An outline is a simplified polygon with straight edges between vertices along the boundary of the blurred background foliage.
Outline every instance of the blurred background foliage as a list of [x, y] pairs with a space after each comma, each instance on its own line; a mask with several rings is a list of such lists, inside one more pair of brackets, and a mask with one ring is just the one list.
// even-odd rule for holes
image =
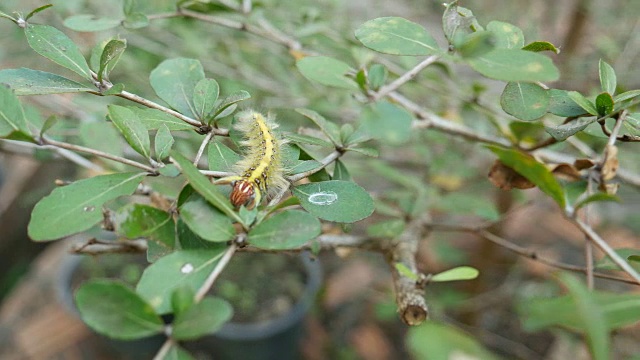
[[[32, 21], [60, 28], [88, 54], [94, 45], [119, 34], [129, 45], [110, 80], [125, 83], [127, 90], [158, 101], [148, 83], [148, 73], [166, 58], [183, 57], [199, 59], [207, 75], [219, 81], [222, 94], [246, 89], [252, 96], [250, 106], [275, 113], [283, 129], [293, 131], [310, 124], [291, 109], [309, 107], [340, 123], [367, 122], [367, 107], [348, 90], [325, 87], [308, 81], [296, 70], [294, 57], [284, 47], [242, 32], [186, 18], [154, 19], [149, 26], [132, 31], [121, 27], [96, 33], [76, 32], [64, 27], [63, 20], [76, 14], [94, 14], [103, 17], [122, 18], [122, 1], [53, 0], [54, 7], [35, 16]], [[493, 158], [478, 145], [431, 131], [413, 132], [408, 142], [386, 141], [376, 142], [381, 158], [373, 160], [351, 152], [342, 159], [355, 179], [377, 199], [377, 213], [358, 227], [387, 220], [420, 196], [435, 221], [458, 223], [498, 219], [507, 209], [522, 207], [493, 230], [515, 240], [519, 245], [538, 248], [554, 258], [582, 265], [582, 236], [562, 222], [550, 200], [523, 208], [537, 197], [535, 192], [504, 193], [485, 180]], [[577, 337], [568, 333], [527, 333], [522, 327], [516, 310], [535, 296], [552, 296], [558, 292], [557, 282], [547, 280], [552, 272], [546, 267], [520, 259], [502, 249], [464, 234], [436, 233], [422, 246], [421, 259], [425, 271], [431, 272], [468, 263], [482, 271], [478, 281], [429, 285], [427, 297], [433, 317], [455, 324], [507, 358], [568, 358], [561, 355], [585, 353]], [[622, 91], [640, 88], [640, 73], [637, 69], [640, 46], [640, 3], [636, 1], [554, 0], [515, 1], [485, 0], [461, 3], [472, 9], [482, 25], [492, 20], [508, 21], [523, 29], [526, 40], [547, 40], [560, 48], [560, 55], [551, 55], [561, 70], [561, 79], [553, 87], [595, 94], [598, 86], [598, 59], [606, 60], [615, 68]], [[406, 329], [397, 319], [388, 273], [382, 260], [364, 253], [345, 260], [327, 254], [325, 261], [331, 271], [323, 301], [311, 330], [324, 337], [332, 349], [307, 349], [308, 358], [399, 358], [408, 355], [403, 343]], [[442, 1], [327, 0], [290, 2], [267, 0], [255, 2], [250, 21], [268, 20], [274, 27], [298, 39], [306, 50], [340, 59], [357, 69], [375, 63], [385, 64], [392, 76], [404, 73], [419, 61], [413, 57], [396, 57], [373, 53], [356, 42], [352, 31], [366, 20], [383, 16], [401, 16], [425, 26], [442, 47], [446, 43], [441, 31]], [[43, 246], [26, 241], [26, 224], [32, 204], [51, 190], [53, 179], [73, 177], [74, 168], [42, 152], [35, 163], [6, 148], [1, 154], [4, 184], [0, 199], [0, 298], [7, 294]], [[402, 88], [404, 94], [437, 114], [485, 133], [506, 125], [533, 137], [544, 132], [540, 124], [512, 122], [499, 108], [499, 95], [505, 83], [481, 78], [465, 67], [431, 66]], [[124, 103], [115, 97], [97, 97], [84, 94], [22, 98], [44, 117], [56, 113], [66, 125], [55, 130], [78, 136], [83, 141], [111, 141], [102, 132], [84, 136], [78, 133], [79, 125], [104, 120], [107, 103]], [[622, 189], [623, 204], [599, 205], [596, 220], [604, 226], [604, 237], [613, 240], [613, 247], [638, 247], [638, 190]], [[0, 68], [28, 67], [76, 77], [38, 56], [25, 43], [22, 30], [5, 20], [0, 23]], [[137, 0], [135, 7], [144, 14], [161, 14], [174, 9], [175, 0]], [[0, 5], [2, 12], [28, 11], [45, 3], [33, 0], [4, 0]], [[617, 333], [620, 354], [631, 354], [629, 344], [640, 332], [637, 327]], [[621, 166], [638, 172], [640, 166], [635, 156], [621, 156]], [[241, 15], [225, 10], [224, 2], [207, 6], [219, 8], [219, 16], [239, 19]], [[579, 135], [586, 142], [600, 148], [606, 141], [600, 137]], [[624, 285], [598, 281], [598, 287], [619, 290], [629, 289]], [[362, 284], [347, 290], [342, 282], [351, 280]], [[627, 149], [633, 144], [620, 144], [622, 154], [634, 154]], [[415, 333], [408, 338], [410, 349], [418, 342]], [[566, 145], [558, 144], [556, 150], [564, 150]]]

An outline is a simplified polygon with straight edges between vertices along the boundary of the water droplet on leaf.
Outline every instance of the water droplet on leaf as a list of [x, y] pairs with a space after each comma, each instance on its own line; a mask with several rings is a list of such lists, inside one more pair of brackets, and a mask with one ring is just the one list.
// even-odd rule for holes
[[182, 274], [187, 274], [191, 273], [194, 269], [193, 265], [190, 263], [186, 263], [186, 264], [182, 266], [180, 270]]

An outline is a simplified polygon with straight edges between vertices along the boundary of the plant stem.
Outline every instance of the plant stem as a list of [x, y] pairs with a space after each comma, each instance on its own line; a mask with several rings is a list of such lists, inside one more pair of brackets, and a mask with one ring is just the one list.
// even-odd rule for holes
[[162, 346], [153, 358], [153, 360], [164, 360], [166, 356], [169, 351], [173, 346], [175, 342], [172, 338], [168, 338], [163, 344]]
[[437, 61], [441, 57], [437, 55], [432, 55], [421, 62], [413, 68], [405, 73], [401, 76], [392, 82], [388, 84], [383, 86], [376, 92], [370, 94], [370, 99], [375, 102], [382, 98], [386, 96], [390, 93], [396, 90], [401, 86], [416, 77], [423, 69]]
[[193, 163], [196, 167], [200, 160], [208, 143], [210, 142], [213, 136], [213, 131], [207, 134], [203, 140], [200, 146]]
[[227, 265], [232, 257], [235, 253], [238, 247], [238, 246], [234, 241], [227, 249], [221, 258], [200, 288], [198, 290], [195, 296], [195, 303], [199, 302], [203, 299], [210, 289], [217, 278], [223, 270]]
[[324, 158], [320, 160], [321, 166], [298, 174], [293, 175], [287, 178], [291, 182], [295, 182], [305, 178], [320, 171], [344, 154], [337, 150], [335, 150]]
[[91, 154], [99, 157], [111, 160], [118, 162], [144, 170], [152, 174], [156, 174], [157, 170], [152, 167], [138, 162], [114, 155], [94, 149], [68, 143], [60, 142], [47, 138], [41, 136], [40, 141], [43, 145], [44, 144], [64, 149]]

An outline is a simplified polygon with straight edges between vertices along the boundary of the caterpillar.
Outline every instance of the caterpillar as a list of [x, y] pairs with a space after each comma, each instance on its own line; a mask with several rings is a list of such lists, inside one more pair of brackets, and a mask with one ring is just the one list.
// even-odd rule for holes
[[282, 146], [287, 142], [274, 131], [278, 126], [273, 118], [251, 110], [246, 110], [238, 113], [234, 127], [244, 134], [241, 144], [246, 147], [245, 156], [234, 165], [232, 169], [237, 175], [221, 178], [215, 183], [231, 184], [232, 188], [229, 198], [233, 206], [237, 208], [243, 205], [250, 209], [259, 205], [264, 198], [273, 196], [286, 188], [290, 184], [284, 177], [284, 170], [282, 160]]

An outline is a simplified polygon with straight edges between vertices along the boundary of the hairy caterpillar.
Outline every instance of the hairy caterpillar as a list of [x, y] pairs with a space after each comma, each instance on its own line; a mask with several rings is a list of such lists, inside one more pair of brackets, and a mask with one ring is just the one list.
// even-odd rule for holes
[[245, 157], [234, 165], [233, 170], [238, 175], [226, 177], [219, 180], [215, 183], [229, 183], [233, 186], [229, 197], [231, 202], [236, 208], [244, 205], [250, 208], [259, 205], [263, 198], [275, 195], [287, 187], [288, 183], [284, 176], [284, 171], [282, 163], [282, 145], [287, 142], [280, 138], [274, 131], [278, 126], [272, 118], [251, 110], [238, 113], [235, 128], [244, 134], [244, 138], [241, 144], [246, 147]]

